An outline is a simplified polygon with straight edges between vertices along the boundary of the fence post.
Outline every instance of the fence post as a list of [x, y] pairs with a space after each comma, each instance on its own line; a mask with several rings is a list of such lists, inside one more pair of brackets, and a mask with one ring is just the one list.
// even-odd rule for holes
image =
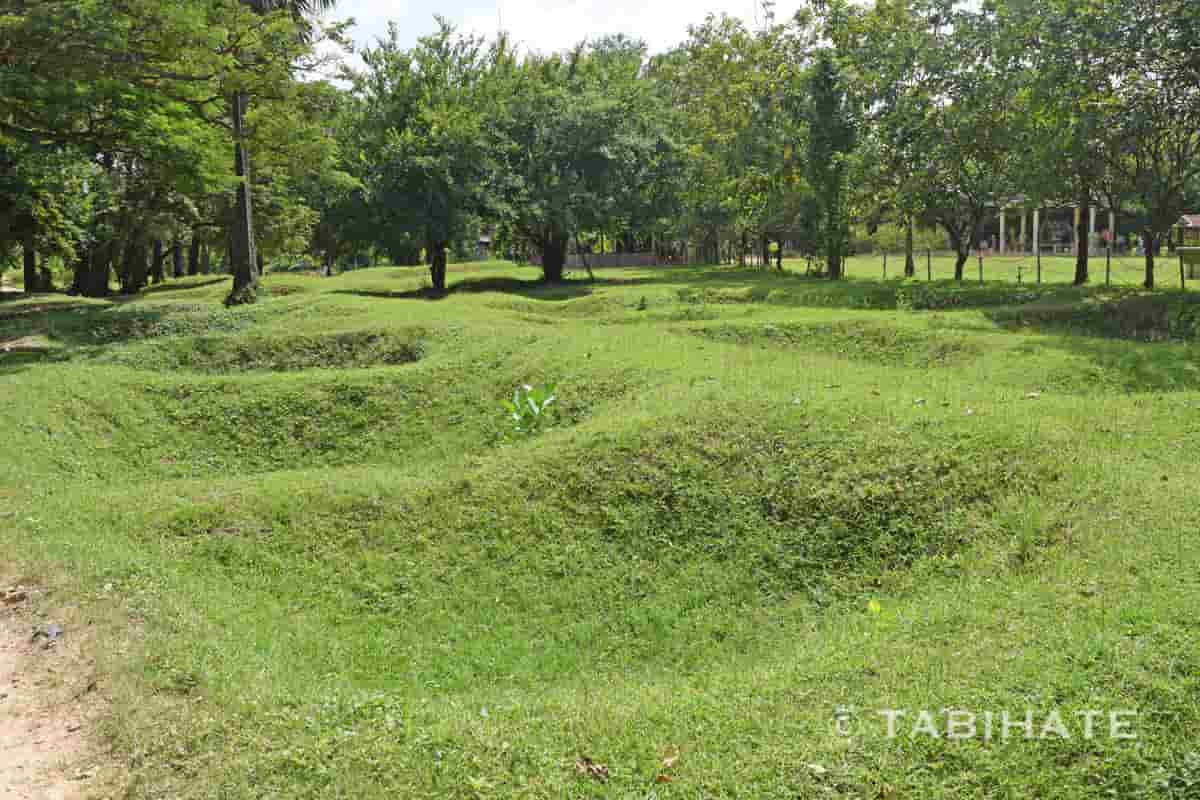
[[931, 252], [931, 248], [927, 248], [927, 279], [930, 283], [932, 280], [932, 275]]
[[983, 270], [983, 258], [981, 250], [977, 250], [978, 264], [979, 284], [983, 285], [984, 281]]
[[1033, 241], [1036, 258], [1037, 284], [1041, 286], [1042, 280], [1041, 257], [1040, 216], [1040, 208], [1034, 210], [1033, 217]]

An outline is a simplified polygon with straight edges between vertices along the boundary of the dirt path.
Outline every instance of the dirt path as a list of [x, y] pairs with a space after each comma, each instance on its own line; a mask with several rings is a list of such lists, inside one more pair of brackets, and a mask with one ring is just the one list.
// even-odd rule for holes
[[92, 795], [89, 786], [91, 775], [84, 763], [86, 750], [84, 736], [86, 721], [82, 699], [70, 696], [76, 654], [56, 643], [47, 649], [44, 641], [31, 642], [32, 620], [27, 620], [20, 610], [0, 605], [0, 800], [82, 800]]

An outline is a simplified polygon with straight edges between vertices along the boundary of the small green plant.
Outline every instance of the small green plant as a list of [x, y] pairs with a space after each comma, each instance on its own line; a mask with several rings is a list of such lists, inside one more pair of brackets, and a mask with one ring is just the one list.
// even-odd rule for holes
[[525, 385], [515, 390], [512, 399], [504, 401], [504, 407], [513, 423], [517, 433], [530, 434], [538, 432], [546, 423], [548, 418], [547, 411], [556, 399], [554, 384], [545, 384], [538, 387]]

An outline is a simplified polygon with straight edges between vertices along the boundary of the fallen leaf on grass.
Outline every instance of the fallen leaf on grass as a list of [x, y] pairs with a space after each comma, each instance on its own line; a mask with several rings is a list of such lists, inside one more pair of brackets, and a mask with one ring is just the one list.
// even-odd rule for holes
[[587, 756], [581, 756], [576, 762], [575, 767], [578, 772], [600, 782], [606, 781], [609, 776], [609, 770], [607, 765], [595, 762]]

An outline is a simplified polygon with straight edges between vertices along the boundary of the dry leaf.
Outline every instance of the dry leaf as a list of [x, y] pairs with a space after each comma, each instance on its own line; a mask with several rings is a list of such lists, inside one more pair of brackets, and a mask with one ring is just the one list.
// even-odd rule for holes
[[657, 783], [669, 783], [674, 779], [670, 776], [663, 774], [659, 774], [654, 781]]
[[676, 755], [669, 756], [663, 759], [663, 766], [665, 769], [669, 769], [675, 765], [679, 758], [679, 754], [674, 754]]
[[0, 594], [3, 603], [9, 605], [20, 603], [26, 600], [28, 596], [27, 592], [18, 587], [7, 590]]
[[609, 776], [609, 770], [607, 765], [595, 762], [587, 756], [581, 756], [576, 762], [575, 766], [578, 772], [600, 782], [606, 781]]

